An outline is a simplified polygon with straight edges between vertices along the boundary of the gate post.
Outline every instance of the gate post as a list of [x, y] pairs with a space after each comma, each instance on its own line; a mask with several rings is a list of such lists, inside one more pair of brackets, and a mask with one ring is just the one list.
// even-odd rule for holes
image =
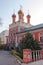
[[27, 63], [32, 61], [32, 59], [31, 50], [29, 49], [23, 49], [23, 62]]
[[41, 51], [41, 59], [43, 59], [43, 48]]

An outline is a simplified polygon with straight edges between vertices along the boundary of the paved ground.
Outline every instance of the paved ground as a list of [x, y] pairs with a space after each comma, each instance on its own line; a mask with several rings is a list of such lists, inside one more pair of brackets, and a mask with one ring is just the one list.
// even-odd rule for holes
[[[0, 65], [20, 65], [18, 62], [17, 64], [17, 62], [14, 56], [13, 56], [7, 51], [0, 51]], [[43, 65], [43, 60], [38, 60], [40, 61], [32, 62], [27, 64], [23, 63], [21, 65]]]
[[7, 51], [0, 51], [0, 65], [19, 65], [19, 63], [17, 63], [17, 62], [14, 56], [13, 56]]
[[43, 60], [38, 60], [40, 61], [37, 61], [29, 63], [25, 64], [27, 63], [22, 63], [22, 65], [43, 65]]

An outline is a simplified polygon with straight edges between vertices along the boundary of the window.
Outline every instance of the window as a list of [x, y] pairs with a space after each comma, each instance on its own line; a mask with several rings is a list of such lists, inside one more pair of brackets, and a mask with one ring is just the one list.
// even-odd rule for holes
[[43, 36], [41, 36], [40, 39], [41, 42], [43, 42]]

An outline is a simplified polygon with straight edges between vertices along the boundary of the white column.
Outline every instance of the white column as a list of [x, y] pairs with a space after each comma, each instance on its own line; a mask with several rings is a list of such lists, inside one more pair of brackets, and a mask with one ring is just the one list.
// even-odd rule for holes
[[37, 50], [36, 52], [36, 61], [37, 59]]
[[19, 21], [18, 27], [18, 31], [20, 31], [20, 23]]
[[18, 46], [17, 39], [17, 34], [16, 37], [16, 48]]
[[33, 56], [35, 62], [35, 54], [33, 50]]
[[38, 60], [39, 58], [39, 50], [38, 52]]

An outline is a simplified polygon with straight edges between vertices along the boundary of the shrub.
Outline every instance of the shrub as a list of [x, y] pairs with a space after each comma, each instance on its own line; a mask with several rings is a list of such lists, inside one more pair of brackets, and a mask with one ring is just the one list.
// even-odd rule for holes
[[24, 58], [23, 57], [21, 52], [18, 52], [14, 50], [13, 51], [12, 49], [11, 54], [15, 56], [16, 55], [20, 57], [20, 58]]
[[34, 40], [33, 35], [30, 33], [26, 33], [25, 37], [23, 37], [20, 43], [19, 48], [20, 46], [20, 51], [23, 51], [23, 49], [29, 49], [36, 50], [40, 50], [41, 48], [36, 40]]

